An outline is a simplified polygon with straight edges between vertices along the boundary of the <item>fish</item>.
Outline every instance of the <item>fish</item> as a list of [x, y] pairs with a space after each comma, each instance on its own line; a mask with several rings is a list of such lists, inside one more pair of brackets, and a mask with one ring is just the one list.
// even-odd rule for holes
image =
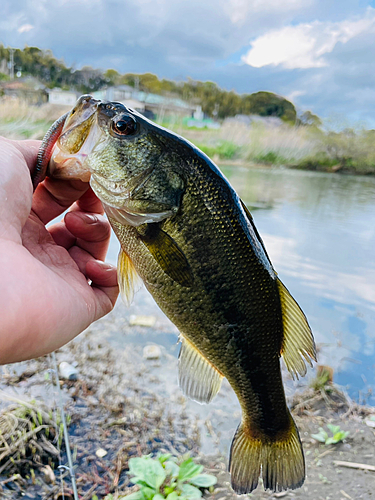
[[53, 125], [43, 140], [34, 176], [34, 188], [46, 176], [89, 180], [92, 190], [102, 202], [109, 221], [121, 245], [118, 261], [118, 278], [121, 295], [126, 303], [130, 303], [137, 288], [142, 281], [159, 306], [179, 330], [181, 345], [178, 363], [179, 385], [186, 396], [200, 403], [209, 403], [219, 391], [225, 376], [240, 402], [242, 416], [230, 448], [229, 468], [232, 488], [238, 494], [249, 493], [255, 489], [261, 476], [264, 488], [274, 491], [300, 488], [305, 478], [305, 462], [299, 432], [286, 403], [280, 365], [281, 356], [292, 377], [303, 376], [316, 357], [314, 338], [305, 315], [277, 275], [249, 211], [225, 177], [210, 159], [186, 139], [152, 122], [122, 103], [100, 101], [86, 94], [80, 98], [74, 108]]

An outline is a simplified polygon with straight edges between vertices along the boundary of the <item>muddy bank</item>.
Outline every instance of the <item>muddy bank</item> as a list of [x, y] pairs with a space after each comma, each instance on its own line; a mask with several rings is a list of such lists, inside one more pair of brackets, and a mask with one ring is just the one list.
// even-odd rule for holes
[[[205, 471], [217, 476], [218, 483], [212, 493], [206, 492], [205, 496], [213, 500], [237, 498], [230, 489], [227, 460], [230, 442], [240, 418], [238, 403], [230, 387], [226, 384], [210, 406], [199, 405], [183, 397], [177, 386], [177, 358], [178, 350], [176, 329], [149, 303], [146, 318], [140, 315], [145, 309], [136, 305], [129, 311], [120, 306], [110, 315], [94, 325], [77, 339], [56, 353], [58, 363], [66, 361], [75, 366], [79, 372], [77, 381], [60, 380], [66, 412], [69, 418], [69, 431], [79, 492], [83, 500], [91, 500], [95, 494], [101, 500], [109, 493], [120, 495], [129, 491], [130, 484], [126, 472], [129, 458], [160, 451], [180, 456], [189, 451], [205, 466]], [[357, 406], [334, 387], [319, 387], [315, 390], [293, 382], [285, 375], [288, 399], [300, 431], [306, 456], [307, 476], [304, 486], [299, 490], [273, 494], [262, 491], [260, 486], [250, 498], [365, 499], [373, 498], [375, 487], [375, 472], [367, 470], [375, 467], [375, 429], [370, 426], [375, 409]], [[59, 431], [61, 427], [58, 413], [54, 409], [57, 405], [57, 393], [50, 380], [51, 361], [47, 357], [25, 363], [3, 367], [1, 379], [1, 409], [0, 426], [8, 429], [8, 434], [2, 433], [0, 451], [0, 498], [61, 499], [61, 481], [57, 466], [66, 463], [66, 455]], [[322, 426], [326, 431], [328, 422], [339, 425], [341, 430], [350, 432], [344, 442], [326, 446], [312, 438]], [[158, 345], [158, 356], [146, 360], [145, 345]], [[64, 472], [63, 482], [65, 497], [69, 500], [70, 483], [69, 474]], [[362, 468], [347, 468], [342, 462], [362, 464]], [[28, 400], [28, 405], [20, 405], [19, 400]]]

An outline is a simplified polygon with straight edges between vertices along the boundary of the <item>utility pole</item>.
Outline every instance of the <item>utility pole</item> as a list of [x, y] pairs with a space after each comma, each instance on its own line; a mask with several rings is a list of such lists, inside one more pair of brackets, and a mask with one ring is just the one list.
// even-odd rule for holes
[[14, 78], [14, 53], [15, 49], [11, 48], [9, 49], [10, 57], [9, 65], [10, 73], [10, 79], [13, 80]]

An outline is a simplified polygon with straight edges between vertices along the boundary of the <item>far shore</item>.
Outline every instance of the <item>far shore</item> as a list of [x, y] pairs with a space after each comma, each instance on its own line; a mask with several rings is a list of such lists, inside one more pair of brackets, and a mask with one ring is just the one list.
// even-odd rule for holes
[[[160, 124], [176, 132], [190, 141], [210, 157], [218, 165], [229, 164], [252, 168], [261, 167], [279, 167], [340, 174], [375, 175], [375, 131], [363, 129], [346, 129], [339, 132], [325, 131], [315, 126], [294, 126], [283, 122], [276, 126], [267, 125], [267, 122], [258, 121], [249, 125], [230, 119], [225, 120], [218, 129], [205, 129], [189, 128], [181, 119], [174, 117], [164, 118]], [[18, 100], [0, 101], [0, 134], [11, 139], [41, 139], [53, 122], [67, 111], [66, 107], [48, 104], [37, 107], [28, 105]]]

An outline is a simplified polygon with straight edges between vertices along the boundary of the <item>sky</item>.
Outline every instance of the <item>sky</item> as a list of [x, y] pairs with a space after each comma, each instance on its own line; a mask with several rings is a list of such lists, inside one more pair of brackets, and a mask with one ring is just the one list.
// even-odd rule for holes
[[248, 94], [264, 89], [290, 98], [300, 112], [310, 110], [329, 122], [344, 122], [375, 127], [375, 1], [361, 0], [53, 0], [0, 0], [2, 15], [0, 21], [0, 42], [7, 46], [22, 48], [26, 45], [49, 49], [68, 66], [80, 68], [86, 65], [102, 69], [114, 68], [121, 73], [131, 72], [136, 73], [152, 72], [163, 78], [182, 80], [189, 78], [214, 81], [222, 88]]

